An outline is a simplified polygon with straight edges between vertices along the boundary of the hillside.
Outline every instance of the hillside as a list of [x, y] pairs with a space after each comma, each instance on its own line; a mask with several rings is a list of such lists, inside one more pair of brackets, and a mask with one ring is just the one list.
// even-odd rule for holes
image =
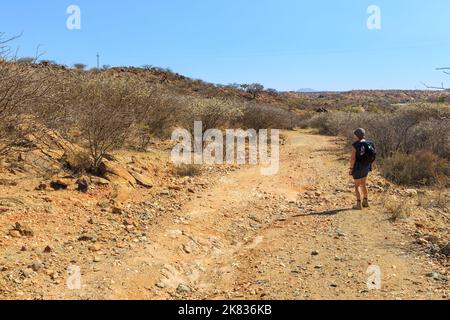
[[[142, 68], [134, 67], [115, 67], [108, 69], [94, 69], [83, 72], [96, 74], [101, 73], [108, 74], [114, 77], [138, 77], [151, 85], [159, 85], [176, 95], [185, 95], [193, 97], [235, 99], [242, 101], [253, 101], [260, 103], [269, 104], [291, 110], [314, 110], [321, 107], [333, 110], [349, 107], [360, 107], [370, 109], [375, 107], [382, 108], [388, 108], [393, 105], [423, 102], [450, 102], [450, 93], [442, 91], [420, 90], [359, 90], [344, 92], [280, 92], [262, 87], [251, 88], [252, 84], [215, 84], [187, 77], [166, 69], [151, 66]], [[30, 64], [30, 67], [45, 70], [57, 71], [68, 74], [76, 71], [65, 66], [45, 62], [38, 64]]]

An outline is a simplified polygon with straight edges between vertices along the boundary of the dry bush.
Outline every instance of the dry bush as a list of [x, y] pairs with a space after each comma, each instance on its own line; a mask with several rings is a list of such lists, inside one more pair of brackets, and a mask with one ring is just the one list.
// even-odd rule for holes
[[41, 106], [53, 84], [49, 74], [41, 73], [38, 69], [27, 64], [12, 62], [8, 55], [9, 49], [9, 40], [2, 40], [2, 34], [0, 34], [0, 154], [4, 154], [11, 150], [14, 146], [20, 146], [24, 144], [24, 137], [34, 129], [30, 123], [31, 115]]
[[136, 118], [135, 122], [136, 126], [135, 130], [136, 134], [136, 146], [138, 150], [145, 151], [148, 147], [154, 137], [161, 138], [166, 138], [168, 130], [174, 125], [177, 113], [180, 109], [180, 99], [176, 96], [163, 91], [157, 87], [149, 88], [143, 85], [138, 89], [141, 92], [139, 96], [139, 101], [135, 111]]
[[82, 63], [76, 63], [73, 65], [76, 70], [83, 71], [87, 68], [87, 65]]
[[436, 155], [428, 150], [422, 150], [409, 155], [402, 153], [396, 153], [393, 156], [383, 160], [381, 168], [382, 174], [388, 179], [396, 183], [408, 185], [433, 185], [446, 177], [450, 176], [450, 163], [446, 160]]
[[92, 161], [90, 156], [88, 152], [82, 151], [77, 152], [76, 151], [65, 154], [62, 160], [65, 169], [75, 174], [83, 174], [92, 171]]
[[75, 102], [76, 106], [73, 111], [80, 113], [76, 116], [78, 126], [87, 145], [91, 159], [91, 166], [94, 173], [98, 173], [101, 162], [107, 153], [118, 149], [122, 147], [133, 123], [135, 118], [134, 112], [134, 108], [140, 100], [134, 89], [134, 82], [128, 79], [116, 79], [100, 75], [97, 77], [88, 78], [83, 82], [81, 94]]
[[173, 169], [173, 174], [177, 176], [184, 177], [190, 177], [197, 176], [201, 174], [202, 170], [200, 165], [188, 164], [184, 164], [176, 166]]
[[254, 100], [255, 99], [261, 94], [264, 92], [264, 86], [258, 83], [255, 83], [247, 85], [245, 90], [250, 94], [251, 94], [251, 98]]
[[411, 200], [410, 201], [406, 201], [403, 199], [399, 199], [393, 196], [389, 197], [384, 200], [384, 207], [387, 213], [390, 215], [389, 220], [393, 221], [394, 222], [400, 219], [402, 219], [410, 217], [413, 212], [413, 210], [414, 206]]
[[320, 134], [325, 135], [333, 135], [331, 136], [342, 135], [347, 136], [347, 132], [349, 128], [349, 124], [355, 122], [356, 115], [352, 113], [338, 112], [331, 113], [320, 113], [315, 115], [308, 119], [307, 119], [302, 122], [302, 127], [310, 127], [318, 130]]
[[349, 146], [355, 139], [353, 132], [354, 128], [362, 127], [366, 129], [368, 138], [376, 144], [378, 157], [385, 161], [381, 161], [382, 171], [386, 177], [397, 183], [412, 185], [427, 185], [436, 184], [441, 179], [450, 176], [448, 164], [450, 157], [450, 108], [440, 105], [419, 104], [414, 106], [403, 107], [392, 113], [353, 113], [335, 112], [316, 115], [305, 121], [303, 125], [318, 129], [321, 134], [346, 136]]
[[405, 152], [410, 153], [418, 150], [425, 149], [432, 150], [437, 155], [443, 158], [450, 160], [450, 119], [432, 119], [430, 120], [420, 122], [411, 129], [409, 134], [405, 140], [403, 148]]
[[388, 157], [398, 152], [411, 153], [423, 149], [428, 149], [443, 157], [450, 157], [449, 132], [450, 119], [448, 111], [444, 108], [427, 105], [419, 105], [417, 106], [403, 108], [392, 114], [363, 114], [358, 116], [351, 125], [350, 130], [357, 127], [363, 127], [367, 129], [370, 139], [376, 142], [380, 157]]
[[431, 192], [423, 192], [419, 193], [418, 200], [418, 205], [426, 209], [438, 208], [448, 213], [450, 212], [450, 195], [446, 189], [446, 184], [442, 181], [437, 182], [437, 188]]
[[248, 103], [244, 105], [242, 116], [240, 120], [241, 123], [245, 128], [258, 130], [263, 129], [287, 129], [291, 130], [300, 124], [300, 117], [293, 113], [280, 108], [264, 104]]
[[401, 152], [410, 153], [425, 148], [430, 150], [443, 157], [450, 157], [449, 135], [450, 131], [450, 110], [441, 106], [438, 107], [430, 105], [423, 104], [399, 109], [396, 112], [380, 114], [376, 113], [356, 113], [334, 112], [323, 114], [319, 114], [307, 120], [304, 125], [318, 129], [321, 134], [330, 135], [341, 135], [347, 137], [350, 143], [354, 141], [353, 130], [361, 126], [367, 130], [368, 137], [377, 144], [378, 154], [381, 158], [388, 157], [397, 152]]
[[208, 129], [219, 129], [230, 123], [234, 123], [242, 114], [242, 110], [237, 104], [232, 101], [225, 100], [214, 98], [206, 99], [198, 98], [194, 98], [185, 105], [184, 109], [177, 114], [177, 124], [179, 124], [188, 130], [193, 133], [194, 129], [194, 121], [202, 121], [203, 125], [202, 129], [204, 134]]

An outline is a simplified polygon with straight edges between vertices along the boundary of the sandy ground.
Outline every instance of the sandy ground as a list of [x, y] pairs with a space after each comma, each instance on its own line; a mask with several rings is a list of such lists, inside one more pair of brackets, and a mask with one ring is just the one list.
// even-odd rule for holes
[[[280, 173], [273, 176], [262, 176], [258, 167], [246, 167], [216, 176], [192, 191], [164, 193], [165, 200], [150, 197], [144, 189], [134, 197], [124, 216], [98, 210], [97, 206], [101, 191], [95, 194], [79, 195], [66, 191], [38, 196], [31, 189], [29, 197], [43, 198], [42, 211], [18, 214], [0, 213], [0, 232], [6, 235], [13, 222], [27, 223], [39, 234], [31, 239], [5, 237], [0, 242], [0, 298], [11, 299], [450, 299], [449, 276], [450, 270], [448, 261], [437, 260], [427, 254], [417, 244], [411, 228], [428, 227], [428, 216], [417, 213], [404, 222], [393, 223], [384, 209], [385, 196], [393, 188], [376, 175], [371, 179], [371, 209], [352, 211], [353, 201], [351, 179], [347, 174], [347, 164], [340, 152], [341, 140], [301, 132], [287, 132], [287, 144], [282, 148]], [[68, 265], [80, 266], [81, 272], [81, 289], [69, 290], [66, 285]], [[431, 229], [448, 238], [450, 221], [445, 216], [435, 213]], [[380, 290], [368, 290], [368, 268], [380, 269]], [[136, 208], [138, 201], [140, 210], [152, 207], [152, 220], [143, 220]], [[95, 232], [97, 239], [82, 241], [76, 239], [84, 232]], [[45, 198], [59, 209], [45, 213]], [[42, 264], [41, 268], [32, 265], [34, 260]], [[47, 245], [51, 247], [51, 252], [43, 253]], [[160, 193], [152, 189], [153, 196]], [[158, 211], [158, 205], [166, 208]]]

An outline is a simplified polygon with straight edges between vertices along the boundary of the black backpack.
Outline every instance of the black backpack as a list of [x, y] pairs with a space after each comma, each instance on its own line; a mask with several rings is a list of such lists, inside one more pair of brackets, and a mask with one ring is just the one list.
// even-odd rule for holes
[[359, 150], [357, 150], [357, 161], [363, 164], [364, 165], [368, 165], [374, 163], [376, 159], [377, 154], [375, 144], [369, 141], [363, 141], [365, 142], [361, 142], [359, 146]]

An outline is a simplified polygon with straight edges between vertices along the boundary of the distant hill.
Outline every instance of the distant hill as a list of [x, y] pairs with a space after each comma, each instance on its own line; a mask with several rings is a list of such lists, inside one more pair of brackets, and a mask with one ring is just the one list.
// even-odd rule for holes
[[318, 92], [315, 89], [309, 88], [301, 88], [296, 91], [299, 93], [309, 93]]

